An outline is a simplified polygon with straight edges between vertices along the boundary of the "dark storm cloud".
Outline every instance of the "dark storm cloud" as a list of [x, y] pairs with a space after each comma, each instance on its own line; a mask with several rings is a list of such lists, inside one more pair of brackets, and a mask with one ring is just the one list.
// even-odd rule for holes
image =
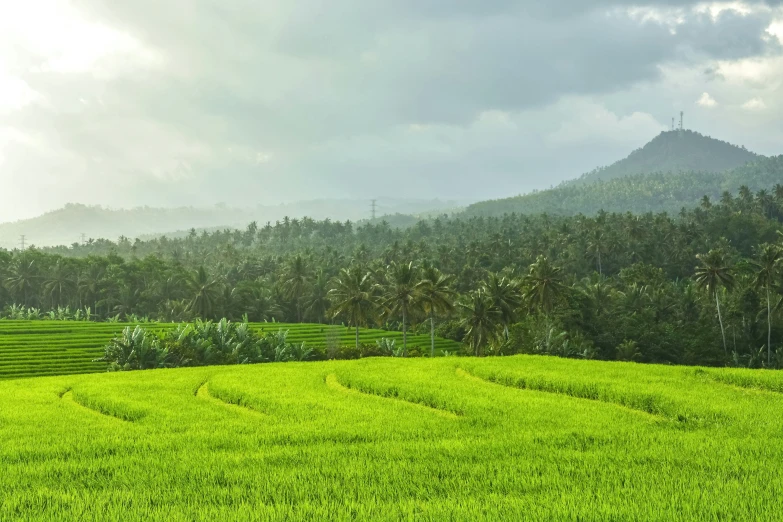
[[[148, 187], [127, 182], [135, 177], [157, 180], [163, 194], [211, 197], [234, 179], [249, 189], [240, 197], [271, 188], [281, 193], [299, 190], [297, 197], [308, 198], [347, 187], [369, 194], [390, 188], [389, 177], [427, 187], [427, 196], [438, 196], [438, 186], [453, 191], [447, 196], [474, 195], [471, 181], [480, 170], [523, 190], [550, 181], [594, 167], [564, 160], [570, 154], [552, 154], [537, 134], [556, 131], [572, 113], [545, 114], [542, 108], [580, 97], [601, 98], [659, 82], [665, 65], [711, 71], [706, 77], [721, 77], [712, 62], [780, 54], [780, 43], [765, 32], [773, 16], [766, 8], [741, 14], [729, 8], [715, 17], [690, 9], [700, 2], [667, 0], [640, 3], [654, 16], [635, 16], [625, 8], [640, 8], [639, 1], [427, 0], [190, 1], [186, 0], [110, 2], [103, 0], [74, 0], [89, 19], [129, 34], [159, 59], [162, 65], [97, 79], [93, 74], [64, 75], [28, 73], [24, 80], [47, 100], [47, 105], [32, 105], [6, 119], [14, 128], [35, 130], [78, 159], [70, 166], [86, 178], [98, 171], [102, 179], [123, 179], [133, 203], [142, 202]], [[501, 131], [474, 124], [488, 110], [523, 115]], [[607, 144], [602, 154], [585, 153], [585, 143], [569, 143], [571, 154], [592, 162], [616, 153], [616, 147]], [[412, 125], [435, 128], [416, 136], [404, 130]], [[648, 115], [640, 132], [655, 131], [655, 119]], [[19, 149], [12, 158], [31, 157], [31, 151]], [[777, 0], [752, 5], [780, 6]], [[671, 114], [671, 106], [664, 106], [664, 120]], [[602, 145], [590, 140], [591, 150]]]
[[707, 13], [695, 15], [688, 22], [677, 29], [677, 34], [680, 45], [691, 49], [701, 54], [724, 59], [738, 59], [751, 56], [761, 55], [767, 52], [776, 52], [780, 50], [780, 42], [769, 38], [765, 31], [770, 22], [769, 16], [763, 13], [757, 13], [746, 15], [742, 15], [734, 11], [727, 10], [720, 13], [715, 21]]
[[[736, 58], [764, 53], [772, 44], [763, 36], [770, 19], [763, 12], [744, 16], [726, 10], [714, 21], [707, 15], [690, 14], [673, 35], [665, 24], [633, 21], [626, 15], [598, 9], [632, 2], [542, 2], [520, 1], [480, 2], [466, 1], [325, 2], [312, 0], [286, 3], [276, 11], [256, 2], [200, 4], [197, 10], [192, 2], [129, 2], [95, 5], [92, 11], [115, 24], [124, 23], [129, 32], [162, 51], [169, 61], [163, 76], [121, 81], [113, 88], [152, 118], [167, 118], [201, 128], [210, 120], [220, 128], [205, 131], [232, 135], [231, 139], [253, 138], [276, 146], [370, 132], [405, 123], [438, 123], [465, 124], [483, 109], [519, 110], [548, 104], [567, 94], [598, 94], [620, 90], [641, 81], [656, 81], [661, 62], [710, 58]], [[696, 2], [660, 2], [664, 6], [687, 6]], [[553, 16], [537, 19], [539, 11]]]

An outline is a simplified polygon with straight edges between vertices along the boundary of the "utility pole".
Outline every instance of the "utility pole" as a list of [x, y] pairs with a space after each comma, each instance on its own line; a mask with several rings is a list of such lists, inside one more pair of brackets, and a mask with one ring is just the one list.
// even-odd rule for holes
[[376, 218], [377, 201], [378, 200], [375, 199], [371, 200], [371, 214], [372, 220], [375, 220]]

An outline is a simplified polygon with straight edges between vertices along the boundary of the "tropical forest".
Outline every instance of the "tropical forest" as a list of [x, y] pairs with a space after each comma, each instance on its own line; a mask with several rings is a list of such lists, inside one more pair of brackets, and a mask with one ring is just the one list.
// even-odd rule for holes
[[[80, 318], [89, 321], [140, 322], [189, 322], [195, 320], [339, 324], [352, 327], [376, 327], [405, 333], [432, 334], [464, 344], [465, 353], [476, 355], [542, 354], [578, 358], [674, 364], [779, 368], [783, 363], [783, 185], [770, 190], [727, 192], [714, 202], [704, 195], [699, 207], [670, 216], [666, 214], [601, 213], [575, 216], [509, 214], [502, 217], [436, 218], [399, 230], [383, 222], [377, 224], [289, 219], [261, 226], [251, 222], [246, 229], [196, 233], [180, 239], [98, 241], [66, 247], [7, 252], [0, 257], [3, 316], [10, 319]], [[434, 355], [425, 345], [407, 355]], [[346, 356], [359, 356], [359, 342]]]

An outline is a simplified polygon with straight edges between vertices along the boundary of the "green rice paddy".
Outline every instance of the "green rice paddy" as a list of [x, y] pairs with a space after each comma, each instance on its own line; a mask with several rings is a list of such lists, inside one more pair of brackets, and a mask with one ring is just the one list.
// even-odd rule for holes
[[[103, 349], [110, 340], [121, 332], [126, 324], [64, 321], [18, 321], [0, 320], [0, 379], [53, 375], [93, 373], [106, 371], [107, 364], [91, 362], [103, 354]], [[289, 331], [288, 340], [295, 343], [305, 342], [307, 347], [324, 348], [330, 341], [342, 346], [355, 346], [355, 330], [346, 327], [314, 324], [254, 323], [252, 327], [260, 331], [275, 332], [281, 329]], [[374, 344], [376, 340], [385, 337], [402, 342], [402, 333], [368, 329], [360, 329], [360, 343]], [[408, 348], [418, 347], [429, 354], [430, 338], [426, 335], [408, 335]], [[443, 339], [436, 339], [436, 350], [440, 353], [445, 350], [455, 351], [460, 348], [459, 343]], [[150, 323], [143, 325], [154, 331], [163, 331], [174, 328], [177, 324], [161, 324]]]
[[783, 517], [783, 374], [763, 371], [685, 368], [519, 356], [502, 358], [381, 359], [178, 369], [5, 380], [0, 385], [0, 520], [342, 520], [773, 521]]

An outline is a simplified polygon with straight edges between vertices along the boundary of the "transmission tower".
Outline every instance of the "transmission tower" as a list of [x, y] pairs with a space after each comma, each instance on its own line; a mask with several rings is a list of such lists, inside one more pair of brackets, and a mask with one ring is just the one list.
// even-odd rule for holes
[[672, 117], [671, 126], [671, 131], [673, 132], [675, 129], [675, 119], [676, 118]]
[[25, 250], [26, 235], [21, 235], [20, 238], [20, 249], [23, 253]]
[[684, 112], [682, 111], [680, 111], [679, 133], [680, 136], [684, 135], [683, 134], [683, 120]]
[[80, 238], [81, 236], [81, 244], [84, 245], [86, 244], [86, 235], [85, 233], [81, 233]]
[[371, 200], [371, 216], [372, 220], [375, 220], [376, 218], [377, 201], [378, 200], [375, 199]]

